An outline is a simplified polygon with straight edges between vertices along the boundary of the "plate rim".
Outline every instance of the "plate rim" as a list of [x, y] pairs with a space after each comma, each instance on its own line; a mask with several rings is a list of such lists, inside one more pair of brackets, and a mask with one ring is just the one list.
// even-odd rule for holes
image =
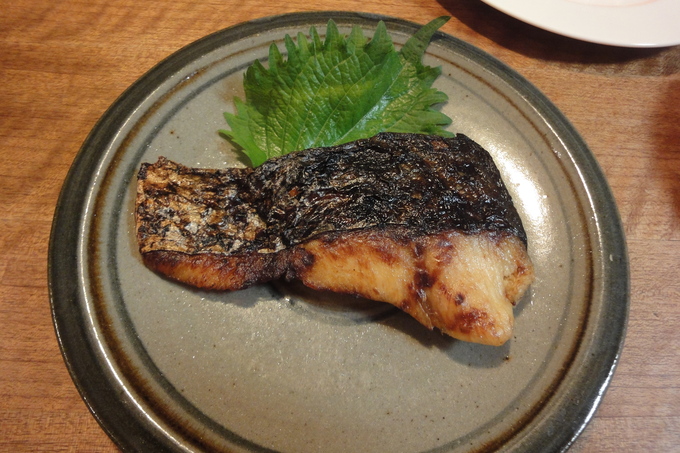
[[[102, 156], [98, 144], [109, 143], [130, 112], [149, 91], [198, 57], [227, 43], [245, 37], [263, 27], [274, 24], [280, 28], [287, 25], [306, 26], [312, 22], [326, 21], [331, 18], [339, 20], [363, 19], [375, 22], [381, 20], [415, 30], [421, 25], [403, 19], [377, 14], [337, 11], [323, 11], [269, 16], [238, 24], [212, 33], [183, 47], [162, 60], [138, 79], [115, 100], [91, 130], [77, 154], [62, 185], [53, 220], [48, 253], [48, 287], [53, 324], [63, 359], [75, 385], [91, 413], [111, 439], [124, 451], [134, 451], [141, 445], [155, 451], [180, 449], [178, 445], [166, 438], [145, 420], [140, 422], [137, 412], [128, 407], [123, 407], [105, 370], [100, 369], [96, 345], [89, 341], [84, 315], [80, 309], [81, 286], [73, 271], [78, 269], [78, 257], [75, 251], [81, 239], [82, 213], [93, 176], [92, 172]], [[603, 271], [605, 289], [623, 301], [623, 309], [613, 310], [609, 317], [617, 320], [618, 331], [608, 333], [609, 340], [593, 372], [597, 374], [596, 384], [581, 394], [583, 403], [574, 409], [577, 415], [568, 430], [562, 424], [560, 434], [539, 445], [542, 451], [563, 451], [571, 445], [591, 419], [610, 381], [619, 359], [624, 341], [629, 309], [629, 275], [626, 245], [623, 229], [613, 195], [595, 157], [565, 116], [531, 83], [498, 59], [470, 44], [448, 34], [437, 32], [434, 39], [450, 40], [504, 74], [508, 83], [532, 99], [531, 103], [550, 119], [549, 124], [560, 126], [557, 136], [579, 150], [574, 164], [583, 174], [580, 180], [588, 190], [592, 205], [608, 207], [607, 215], [600, 216], [608, 228], [598, 225], [598, 241], [610, 249], [620, 247], [619, 259], [611, 265], [616, 273]], [[100, 373], [90, 374], [94, 368]]]

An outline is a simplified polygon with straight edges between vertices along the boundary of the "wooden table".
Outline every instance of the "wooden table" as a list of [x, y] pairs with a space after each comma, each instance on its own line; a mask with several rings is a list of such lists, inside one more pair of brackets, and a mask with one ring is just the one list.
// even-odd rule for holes
[[478, 47], [507, 63], [536, 85], [567, 115], [588, 143], [603, 168], [617, 200], [628, 241], [632, 279], [630, 323], [621, 361], [599, 411], [571, 451], [581, 452], [647, 452], [680, 451], [680, 47], [656, 49], [625, 49], [580, 42], [540, 30], [507, 16], [476, 0], [346, 0], [341, 4], [329, 0], [272, 2], [239, 1], [26, 0], [4, 3], [0, 21], [0, 205], [0, 451], [113, 451], [117, 450], [88, 411], [66, 371], [52, 326], [47, 285], [47, 251], [53, 212], [62, 182], [83, 140], [107, 107], [133, 82], [162, 58], [208, 33], [255, 18], [287, 12], [344, 9], [387, 14], [422, 23], [442, 14], [454, 16], [442, 30]]

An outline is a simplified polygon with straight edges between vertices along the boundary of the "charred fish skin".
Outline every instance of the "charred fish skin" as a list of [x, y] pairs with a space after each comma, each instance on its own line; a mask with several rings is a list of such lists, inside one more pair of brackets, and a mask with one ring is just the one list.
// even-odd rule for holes
[[[192, 169], [160, 157], [156, 164], [143, 164], [139, 172], [136, 215], [138, 241], [145, 265], [171, 278], [201, 288], [236, 290], [279, 278], [300, 279], [309, 287], [359, 295], [398, 306], [429, 328], [436, 327], [456, 338], [487, 344], [503, 344], [512, 333], [512, 307], [533, 280], [533, 267], [526, 251], [527, 237], [520, 218], [491, 156], [479, 145], [461, 133], [453, 138], [409, 134], [383, 133], [378, 136], [330, 148], [315, 148], [271, 159], [258, 168]], [[367, 285], [365, 275], [372, 275], [373, 281]], [[468, 281], [457, 276], [466, 274]]]
[[382, 133], [374, 137], [331, 148], [312, 149], [267, 161], [251, 175], [251, 185], [267, 194], [263, 213], [269, 224], [281, 226], [280, 236], [286, 245], [295, 245], [324, 232], [397, 225], [403, 225], [425, 234], [454, 229], [471, 233], [483, 231], [508, 231], [526, 241], [526, 234], [510, 196], [489, 153], [462, 133], [451, 139], [411, 134]]
[[168, 228], [180, 236], [174, 238], [185, 245], [187, 254], [214, 251], [228, 253], [277, 251], [300, 243], [326, 232], [401, 225], [421, 234], [455, 230], [472, 234], [483, 231], [507, 232], [516, 235], [526, 244], [527, 238], [519, 216], [491, 156], [481, 146], [462, 134], [452, 138], [411, 134], [383, 133], [371, 138], [334, 147], [311, 149], [272, 159], [255, 169], [237, 168], [214, 170], [190, 169], [162, 158], [155, 165], [143, 164], [138, 177], [140, 182], [137, 212], [141, 228], [140, 245], [170, 234]]

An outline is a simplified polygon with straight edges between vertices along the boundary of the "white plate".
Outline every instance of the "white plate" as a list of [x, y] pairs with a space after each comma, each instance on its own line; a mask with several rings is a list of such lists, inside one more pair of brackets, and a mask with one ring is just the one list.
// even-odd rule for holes
[[482, 0], [486, 3], [507, 14], [540, 28], [573, 38], [596, 43], [627, 47], [662, 47], [680, 44], [680, 1], [676, 0]]
[[471, 452], [497, 447], [509, 451], [562, 452], [582, 430], [596, 408], [618, 360], [628, 313], [628, 275], [625, 243], [614, 200], [594, 157], [563, 115], [525, 79], [483, 51], [438, 32], [423, 59], [444, 69], [436, 84], [451, 100], [442, 108], [453, 120], [452, 130], [472, 137], [492, 153], [524, 222], [538, 278], [516, 309], [515, 335], [503, 348], [464, 343], [427, 329], [389, 305], [264, 285], [237, 292], [204, 292], [173, 283], [148, 270], [141, 261], [134, 234], [135, 177], [141, 163], [162, 155], [187, 165], [213, 168], [238, 164], [238, 155], [216, 131], [225, 126], [222, 112], [233, 109], [233, 95], [242, 95], [243, 71], [257, 59], [267, 60], [269, 44], [315, 27], [323, 34], [331, 16], [345, 34], [356, 23], [371, 37], [379, 19], [383, 19], [397, 44], [403, 44], [420, 26], [403, 20], [355, 13], [308, 13], [280, 16], [241, 24], [195, 42], [163, 61], [126, 91], [103, 116], [84, 144], [69, 173], [56, 210], [49, 259], [53, 318], [67, 366], [91, 411], [116, 443], [125, 451], [376, 452]]

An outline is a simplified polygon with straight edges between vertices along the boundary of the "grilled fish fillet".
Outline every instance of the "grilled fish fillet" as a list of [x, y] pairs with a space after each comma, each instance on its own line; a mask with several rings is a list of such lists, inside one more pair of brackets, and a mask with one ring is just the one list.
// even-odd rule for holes
[[150, 268], [180, 282], [206, 289], [236, 290], [281, 278], [298, 279], [311, 288], [351, 294], [396, 305], [430, 329], [435, 327], [456, 339], [499, 346], [512, 337], [513, 307], [534, 279], [533, 267], [527, 252], [527, 237], [518, 214], [489, 153], [465, 135], [448, 138], [410, 134], [383, 133], [378, 136], [334, 147], [306, 150], [269, 160], [256, 169], [236, 168], [213, 170], [189, 168], [160, 157], [155, 164], [143, 163], [138, 176], [136, 208], [137, 239], [144, 262]]

